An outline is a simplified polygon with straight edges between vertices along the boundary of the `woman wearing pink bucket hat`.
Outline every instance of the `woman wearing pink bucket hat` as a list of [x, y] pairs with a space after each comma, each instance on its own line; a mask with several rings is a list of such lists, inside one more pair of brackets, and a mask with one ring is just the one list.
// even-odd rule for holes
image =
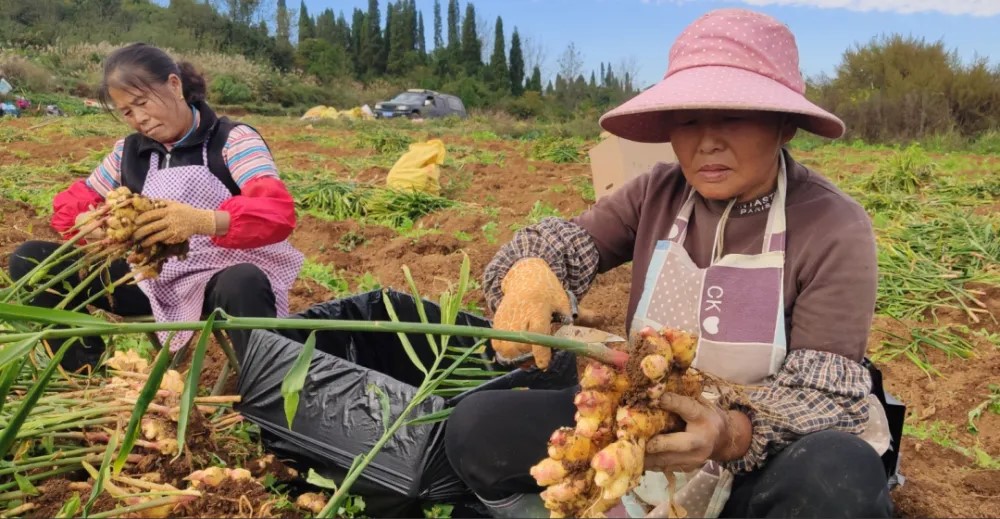
[[[865, 209], [819, 174], [794, 161], [785, 147], [799, 128], [833, 139], [843, 134], [843, 121], [805, 99], [795, 40], [788, 27], [768, 16], [739, 8], [709, 11], [685, 29], [670, 50], [668, 71], [661, 82], [603, 116], [599, 122], [606, 131], [636, 142], [671, 142], [678, 162], [661, 164], [601, 199], [585, 213], [568, 220], [550, 218], [517, 233], [487, 265], [483, 284], [497, 329], [549, 332], [552, 319], [575, 315], [575, 301], [586, 294], [598, 274], [631, 261], [633, 275], [626, 322], [630, 335], [649, 329], [679, 328], [699, 338], [693, 367], [745, 388], [750, 404], [722, 407], [710, 398], [698, 400], [667, 393], [659, 404], [686, 420], [685, 432], [657, 435], [648, 443], [643, 482], [612, 511], [633, 516], [666, 514], [666, 473], [685, 473], [683, 485], [669, 498], [693, 517], [890, 517], [892, 510], [887, 477], [895, 467], [880, 458], [898, 438], [891, 438], [871, 368], [864, 358], [876, 297], [877, 267], [874, 233]], [[576, 386], [560, 390], [482, 391], [460, 401], [448, 421], [445, 442], [452, 466], [495, 516], [549, 515], [528, 468], [546, 457], [547, 439], [557, 428], [574, 424]], [[497, 359], [512, 363], [534, 363], [543, 368], [556, 359], [543, 347], [494, 341]], [[550, 500], [545, 505], [554, 512], [567, 514]]]

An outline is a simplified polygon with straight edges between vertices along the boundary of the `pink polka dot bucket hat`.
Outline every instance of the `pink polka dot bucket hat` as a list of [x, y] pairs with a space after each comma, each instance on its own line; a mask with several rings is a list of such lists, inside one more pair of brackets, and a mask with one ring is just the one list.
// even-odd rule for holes
[[844, 134], [845, 126], [842, 120], [812, 103], [804, 96], [805, 83], [799, 70], [799, 56], [794, 36], [784, 24], [769, 16], [744, 9], [718, 9], [705, 14], [685, 29], [670, 49], [668, 70], [661, 81], [601, 117], [600, 124], [604, 130], [627, 140], [651, 143], [668, 142], [671, 128], [664, 111], [695, 109], [726, 109], [772, 111], [793, 114], [798, 127], [824, 137], [837, 138]]

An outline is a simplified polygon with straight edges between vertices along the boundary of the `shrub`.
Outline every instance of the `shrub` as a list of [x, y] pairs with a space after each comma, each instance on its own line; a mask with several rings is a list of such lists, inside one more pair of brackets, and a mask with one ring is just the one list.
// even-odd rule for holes
[[316, 86], [301, 83], [297, 81], [285, 81], [273, 88], [270, 96], [272, 101], [286, 107], [298, 107], [335, 104], [331, 101], [330, 92], [326, 89]]
[[522, 97], [513, 100], [508, 103], [506, 109], [513, 115], [521, 119], [535, 118], [541, 116], [545, 110], [545, 105], [539, 92], [529, 91], [524, 93]]
[[52, 77], [46, 69], [39, 66], [20, 55], [11, 54], [7, 55], [0, 55], [0, 76], [4, 77], [17, 89], [22, 89], [35, 92], [42, 92], [50, 90], [52, 83]]
[[253, 93], [250, 87], [240, 79], [227, 74], [216, 77], [211, 81], [209, 91], [209, 98], [213, 103], [220, 104], [241, 104], [249, 102], [253, 99]]

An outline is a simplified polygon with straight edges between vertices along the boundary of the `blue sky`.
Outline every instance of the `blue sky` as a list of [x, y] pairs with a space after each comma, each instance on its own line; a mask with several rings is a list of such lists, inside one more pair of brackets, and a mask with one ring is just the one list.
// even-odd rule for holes
[[[543, 51], [543, 74], [548, 78], [557, 71], [559, 57], [571, 41], [582, 55], [587, 72], [609, 62], [617, 67], [624, 61], [637, 71], [641, 86], [647, 86], [661, 78], [666, 69], [670, 44], [685, 26], [707, 11], [721, 7], [746, 7], [770, 14], [789, 25], [799, 43], [801, 68], [808, 77], [824, 72], [832, 75], [844, 51], [858, 43], [866, 43], [880, 34], [898, 33], [922, 38], [930, 42], [941, 40], [949, 50], [957, 50], [961, 58], [968, 61], [976, 54], [987, 57], [996, 66], [1000, 61], [1000, 0], [746, 0], [740, 1], [699, 0], [474, 0], [478, 18], [487, 21], [491, 31], [497, 15], [503, 17], [507, 42], [515, 25], [523, 38]], [[312, 16], [327, 8], [344, 13], [348, 20], [354, 7], [367, 8], [367, 0], [305, 0]], [[432, 45], [433, 0], [416, 0], [418, 9], [424, 13], [429, 49]], [[289, 6], [298, 10], [298, 0], [288, 0]], [[386, 1], [380, 0], [384, 17]], [[466, 1], [460, 0], [463, 16]], [[441, 0], [444, 12], [448, 0]]]

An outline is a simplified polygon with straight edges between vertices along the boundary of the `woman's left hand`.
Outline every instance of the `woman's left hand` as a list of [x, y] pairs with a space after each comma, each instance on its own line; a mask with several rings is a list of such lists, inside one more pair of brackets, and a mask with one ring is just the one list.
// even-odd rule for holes
[[143, 247], [148, 247], [155, 243], [175, 244], [180, 243], [195, 235], [207, 235], [212, 236], [217, 234], [216, 211], [199, 209], [179, 202], [168, 201], [165, 207], [155, 209], [142, 213], [136, 220], [137, 229], [133, 236], [136, 241], [140, 241]]
[[[750, 422], [746, 415], [732, 411], [726, 411], [713, 404], [702, 402], [694, 398], [668, 393], [661, 397], [660, 408], [676, 413], [687, 423], [684, 431], [656, 435], [646, 444], [645, 469], [666, 472], [688, 472], [701, 466], [710, 460], [723, 461], [739, 458], [749, 445]], [[742, 418], [733, 419], [734, 414]], [[745, 442], [739, 440], [745, 436]]]

